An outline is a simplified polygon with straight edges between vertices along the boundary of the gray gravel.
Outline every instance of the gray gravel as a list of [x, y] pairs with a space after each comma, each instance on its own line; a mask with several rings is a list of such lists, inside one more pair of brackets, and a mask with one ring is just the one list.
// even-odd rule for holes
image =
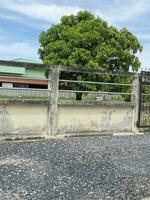
[[139, 200], [150, 197], [150, 135], [145, 136], [112, 137], [105, 138], [99, 137], [75, 138], [57, 140], [30, 142], [22, 142], [6, 143], [0, 144], [0, 200], [113, 200]]

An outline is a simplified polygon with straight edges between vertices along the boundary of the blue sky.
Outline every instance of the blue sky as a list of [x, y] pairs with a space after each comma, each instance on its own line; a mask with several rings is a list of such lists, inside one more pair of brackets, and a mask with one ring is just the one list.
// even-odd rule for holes
[[113, 25], [119, 28], [126, 27], [137, 36], [140, 41], [144, 47], [144, 52], [140, 55], [139, 54], [143, 69], [144, 68], [149, 68], [150, 66], [149, 56], [150, 48], [150, 0], [73, 0], [75, 1], [67, 0], [0, 0], [0, 59], [5, 59], [24, 58], [37, 60], [38, 56], [37, 52], [39, 47], [38, 38], [41, 31], [45, 30], [53, 24], [58, 23], [62, 15], [66, 15], [75, 14], [80, 10], [90, 10], [94, 14], [102, 18], [107, 21], [111, 25]]

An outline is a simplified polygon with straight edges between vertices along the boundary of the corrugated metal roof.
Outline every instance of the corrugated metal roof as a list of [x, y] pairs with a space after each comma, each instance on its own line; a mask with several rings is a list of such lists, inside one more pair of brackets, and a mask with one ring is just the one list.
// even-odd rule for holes
[[13, 74], [24, 75], [25, 73], [25, 68], [16, 67], [10, 66], [12, 67], [8, 66], [0, 66], [0, 73], [4, 73], [7, 74], [5, 73], [10, 74], [8, 73]]
[[22, 62], [31, 63], [37, 63], [42, 64], [43, 63], [42, 60], [33, 60], [21, 58], [16, 58], [18, 59], [13, 59], [12, 61]]
[[7, 83], [17, 83], [28, 84], [43, 85], [47, 85], [48, 83], [48, 81], [46, 80], [38, 80], [34, 79], [36, 80], [32, 79], [26, 79], [18, 78], [0, 77], [0, 82]]

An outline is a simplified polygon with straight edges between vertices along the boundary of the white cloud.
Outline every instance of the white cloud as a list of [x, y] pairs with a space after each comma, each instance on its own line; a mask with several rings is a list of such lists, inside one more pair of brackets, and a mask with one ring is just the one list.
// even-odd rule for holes
[[109, 22], [109, 23], [114, 24], [119, 22], [123, 22], [128, 21], [134, 19], [138, 16], [147, 11], [149, 11], [150, 6], [148, 0], [143, 0], [139, 1], [135, 0], [113, 0], [111, 4], [106, 4], [107, 7], [104, 6], [104, 10], [101, 6], [101, 8], [96, 10], [95, 13], [96, 14], [98, 15]]
[[[0, 0], [0, 7], [4, 12], [0, 12], [0, 17], [3, 18], [16, 21], [34, 27], [43, 29], [48, 27], [50, 23], [56, 23], [60, 21], [61, 16], [65, 15], [76, 14], [80, 10], [81, 10], [80, 6], [72, 6], [56, 5], [52, 4], [48, 1], [46, 1], [50, 3], [46, 3], [41, 0]], [[135, 27], [138, 20], [149, 11], [150, 7], [149, 0], [113, 0], [109, 1], [106, 1], [106, 3], [98, 3], [97, 9], [92, 8], [93, 13], [101, 17], [109, 22], [109, 24], [112, 24], [116, 26], [120, 23], [123, 27], [125, 23], [126, 25], [132, 21], [133, 21]], [[38, 58], [37, 51], [37, 47], [33, 46], [30, 44], [19, 42], [21, 43], [15, 43], [5, 44], [4, 42], [0, 44], [0, 58], [10, 58], [19, 57], [32, 58], [33, 56]], [[142, 67], [149, 67], [150, 62], [149, 60], [150, 42], [143, 45], [144, 47], [143, 53], [139, 55], [142, 62]], [[139, 31], [140, 32], [134, 31], [135, 35], [141, 40], [150, 41], [150, 34], [148, 33], [143, 34]], [[1, 33], [0, 38], [2, 42], [3, 38]]]
[[136, 33], [137, 38], [139, 38], [141, 40], [149, 40], [150, 42], [150, 34], [148, 33]]
[[1, 14], [0, 12], [0, 19], [12, 21], [14, 21], [21, 24], [26, 25], [33, 28], [40, 30], [43, 30], [48, 28], [49, 26], [49, 24], [45, 22], [39, 23], [39, 21], [33, 20], [28, 20], [27, 18], [23, 17], [18, 17], [17, 14], [15, 15], [11, 13], [9, 14]]
[[144, 48], [142, 53], [138, 55], [142, 64], [141, 68], [146, 69], [150, 69], [150, 58], [149, 54], [150, 50], [150, 43], [146, 43], [148, 44], [144, 44]]
[[80, 10], [82, 10], [78, 7], [66, 6], [59, 6], [52, 4], [48, 4], [40, 3], [32, 1], [28, 2], [13, 0], [0, 0], [0, 7], [14, 12], [19, 13], [23, 15], [27, 16], [33, 19], [41, 19], [50, 22], [57, 22], [60, 20], [61, 16], [66, 15], [75, 14]]
[[[6, 10], [14, 12], [14, 13], [23, 15], [32, 19], [43, 20], [46, 22], [50, 22], [55, 23], [59, 22], [61, 16], [65, 15], [76, 14], [79, 10], [83, 10], [78, 6], [69, 6], [57, 5], [49, 3], [45, 3], [41, 1], [30, 0], [0, 0], [0, 8], [2, 8]], [[149, 0], [143, 0], [139, 1], [135, 0], [111, 0], [111, 3], [107, 3], [109, 2], [99, 4], [97, 10], [96, 8], [92, 10], [94, 14], [95, 14], [101, 17], [105, 20], [114, 25], [119, 22], [123, 22], [128, 21], [134, 19], [138, 16], [144, 12], [148, 11], [150, 7], [149, 2]], [[11, 18], [15, 20], [20, 20], [21, 22], [21, 17], [17, 19], [11, 15], [10, 19]], [[8, 14], [4, 16], [8, 19]], [[25, 24], [25, 22], [27, 20], [23, 20]]]
[[39, 59], [38, 58], [38, 53], [37, 55], [38, 47], [32, 45], [27, 43], [19, 42], [15, 42], [13, 43], [0, 43], [0, 58], [3, 59], [12, 59], [16, 57], [31, 58]]

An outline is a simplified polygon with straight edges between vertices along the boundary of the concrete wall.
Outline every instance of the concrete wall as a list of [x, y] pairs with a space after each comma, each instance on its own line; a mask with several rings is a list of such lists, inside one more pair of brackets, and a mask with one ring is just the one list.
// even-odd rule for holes
[[58, 107], [57, 120], [57, 127], [55, 127], [57, 131], [55, 134], [50, 132], [49, 129], [51, 129], [51, 122], [49, 112], [48, 103], [34, 103], [20, 102], [18, 99], [18, 103], [14, 103], [10, 102], [0, 103], [0, 136], [9, 136], [13, 135], [17, 136], [22, 135], [33, 136], [41, 135], [45, 136], [47, 135], [51, 136], [65, 134], [77, 134], [84, 133], [85, 135], [89, 133], [107, 133], [121, 132], [125, 131], [130, 133], [133, 129], [134, 115], [134, 110], [132, 106], [125, 106], [124, 104], [118, 105], [85, 105], [64, 105], [60, 104]]
[[127, 132], [131, 132], [133, 128], [133, 107], [129, 106], [109, 106], [95, 105], [91, 106], [87, 105], [77, 105], [73, 106], [65, 105], [60, 105], [59, 107], [58, 128], [58, 132], [59, 134], [66, 133], [73, 133], [94, 132], [108, 132], [106, 133], [121, 132], [125, 131]]
[[6, 136], [13, 135], [31, 135], [46, 134], [47, 132], [47, 125], [48, 121], [47, 116], [47, 106], [45, 105], [35, 104], [0, 104], [0, 135], [8, 135]]
[[137, 132], [136, 125], [137, 127], [138, 117], [140, 76], [139, 74], [120, 72], [107, 72], [107, 74], [112, 75], [120, 75], [133, 77], [132, 93], [130, 94], [132, 98], [132, 103], [112, 103], [105, 101], [101, 102], [97, 101], [93, 102], [86, 102], [89, 100], [78, 102], [79, 101], [72, 102], [66, 102], [61, 103], [59, 97], [60, 92], [59, 89], [59, 76], [61, 71], [66, 72], [76, 73], [99, 74], [105, 74], [104, 71], [93, 71], [81, 68], [80, 69], [74, 69], [66, 66], [51, 66], [38, 64], [28, 63], [20, 63], [12, 61], [0, 61], [2, 66], [12, 66], [32, 69], [44, 70], [42, 71], [48, 70], [48, 90], [51, 92], [48, 92], [48, 99], [43, 103], [44, 100], [23, 100], [19, 99], [12, 100], [4, 100], [0, 99], [0, 135], [16, 134], [14, 135], [25, 134], [36, 135], [40, 134], [52, 136], [55, 136], [59, 134], [77, 133], [98, 132], [98, 133], [103, 132], [111, 133], [116, 132], [132, 131]]
[[46, 89], [42, 89], [26, 88], [20, 89], [16, 88], [10, 89], [12, 88], [0, 88], [0, 96], [3, 96], [8, 97], [10, 96], [13, 97], [11, 96], [16, 97], [23, 97], [25, 96], [30, 98], [33, 97], [48, 97], [48, 91]]

